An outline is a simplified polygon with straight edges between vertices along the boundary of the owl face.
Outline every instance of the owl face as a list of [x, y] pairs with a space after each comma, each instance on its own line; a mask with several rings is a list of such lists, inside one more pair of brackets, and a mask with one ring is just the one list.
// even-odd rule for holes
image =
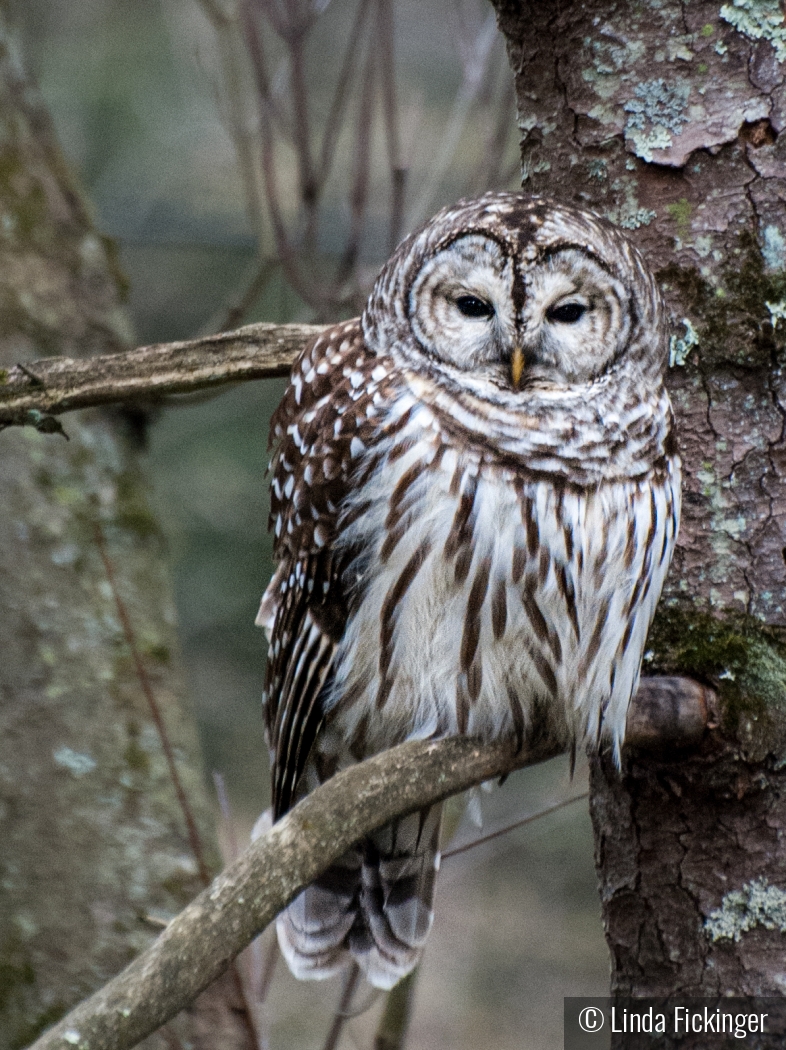
[[460, 237], [425, 262], [410, 290], [409, 309], [412, 331], [425, 353], [462, 371], [480, 373], [515, 388], [541, 380], [558, 386], [589, 381], [604, 371], [624, 347], [630, 335], [630, 300], [623, 284], [590, 255], [578, 248], [557, 249], [523, 268], [497, 241], [477, 233]]
[[665, 346], [659, 293], [640, 256], [620, 232], [588, 212], [517, 194], [490, 194], [478, 201], [464, 202], [437, 215], [421, 232], [406, 240], [381, 275], [363, 318], [366, 339], [381, 349], [399, 348], [410, 364], [423, 363], [433, 374], [480, 392], [487, 383], [490, 396], [526, 395], [527, 391], [578, 391], [614, 370], [627, 368], [638, 380], [661, 371]]

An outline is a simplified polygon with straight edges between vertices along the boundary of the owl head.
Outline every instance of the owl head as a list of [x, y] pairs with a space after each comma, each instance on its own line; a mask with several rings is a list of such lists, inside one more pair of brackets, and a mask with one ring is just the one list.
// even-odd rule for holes
[[652, 276], [636, 249], [615, 227], [589, 212], [518, 193], [490, 193], [477, 200], [464, 201], [444, 210], [403, 242], [381, 272], [363, 315], [364, 334], [369, 348], [402, 356], [406, 364], [476, 392], [507, 401], [587, 389], [625, 374], [639, 383], [664, 372], [666, 338], [660, 294]]

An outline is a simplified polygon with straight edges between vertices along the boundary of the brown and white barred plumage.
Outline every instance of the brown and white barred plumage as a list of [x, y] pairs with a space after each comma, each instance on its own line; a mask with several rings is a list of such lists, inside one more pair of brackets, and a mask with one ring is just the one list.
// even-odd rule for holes
[[[645, 640], [673, 549], [679, 518], [679, 473], [669, 400], [663, 385], [666, 339], [659, 292], [639, 254], [615, 229], [587, 212], [516, 194], [492, 194], [444, 210], [400, 246], [380, 275], [362, 318], [335, 326], [303, 351], [273, 422], [272, 524], [278, 565], [258, 617], [270, 633], [266, 712], [273, 767], [274, 817], [341, 767], [407, 739], [470, 733], [488, 739], [510, 734], [523, 741], [536, 723], [562, 735], [566, 743], [609, 739], [619, 754], [628, 704], [637, 686]], [[431, 923], [439, 830], [439, 807], [388, 826], [361, 844], [297, 899], [278, 920], [279, 941], [292, 971], [302, 977], [328, 977], [352, 952], [373, 984], [388, 988], [415, 966]], [[521, 347], [525, 369], [518, 382], [513, 347]]]

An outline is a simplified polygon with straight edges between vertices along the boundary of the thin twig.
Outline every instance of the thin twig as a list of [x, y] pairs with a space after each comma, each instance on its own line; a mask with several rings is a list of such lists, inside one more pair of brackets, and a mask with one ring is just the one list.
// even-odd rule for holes
[[325, 125], [318, 174], [318, 185], [320, 194], [332, 168], [339, 135], [350, 97], [350, 88], [354, 79], [361, 50], [361, 36], [371, 0], [360, 0], [346, 48], [332, 103]]
[[129, 647], [137, 676], [146, 699], [161, 742], [169, 773], [186, 826], [190, 847], [196, 861], [201, 881], [205, 886], [209, 885], [211, 878], [195, 819], [182, 784], [175, 760], [174, 753], [159, 705], [136, 643], [136, 638], [123, 600], [119, 592], [113, 566], [107, 551], [104, 535], [100, 523], [96, 521], [94, 525], [95, 539], [113, 597], [126, 642]]
[[[254, 976], [245, 975], [240, 965], [245, 957], [241, 956], [233, 962], [231, 967], [237, 995], [244, 1008], [246, 1025], [250, 1036], [259, 1050], [265, 1050], [266, 1042], [259, 1028], [258, 1020], [252, 1009]], [[214, 770], [213, 778], [222, 819], [222, 824], [229, 855], [225, 862], [233, 863], [240, 854], [231, 807], [223, 775]], [[252, 984], [252, 994], [248, 993], [247, 982]], [[244, 961], [253, 961], [253, 957]], [[253, 949], [253, 943], [248, 950]]]
[[250, 0], [244, 0], [241, 11], [247, 46], [252, 63], [257, 87], [257, 99], [259, 114], [260, 141], [262, 168], [266, 197], [277, 254], [288, 281], [304, 301], [313, 304], [315, 297], [313, 285], [306, 281], [300, 271], [296, 254], [288, 236], [282, 210], [277, 174], [273, 125], [272, 99], [267, 76], [265, 55], [257, 23], [250, 10]]
[[233, 296], [231, 301], [215, 313], [202, 327], [199, 334], [205, 335], [223, 332], [233, 329], [240, 325], [253, 305], [258, 300], [278, 266], [278, 260], [274, 258], [265, 258], [261, 260], [255, 260], [250, 269], [250, 276], [243, 280], [241, 290]]
[[360, 103], [358, 110], [355, 146], [353, 153], [353, 179], [350, 202], [351, 206], [350, 231], [345, 249], [337, 273], [337, 284], [339, 288], [346, 283], [356, 266], [368, 202], [368, 191], [370, 172], [370, 144], [372, 124], [374, 77], [376, 61], [374, 48], [369, 48], [366, 59]]
[[[234, 144], [246, 199], [246, 211], [256, 238], [258, 256], [262, 258], [265, 252], [266, 234], [263, 205], [257, 172], [256, 151], [256, 137], [250, 132], [246, 111], [243, 68], [239, 47], [243, 42], [240, 36], [239, 21], [236, 9], [230, 12], [215, 0], [198, 0], [213, 26], [217, 39], [219, 58], [228, 106], [228, 129]], [[230, 327], [239, 322], [239, 318], [224, 327]]]
[[587, 791], [560, 801], [545, 808], [466, 843], [444, 850], [441, 855], [443, 860], [459, 855], [538, 820], [577, 802], [589, 798], [589, 792]]
[[323, 1050], [336, 1050], [343, 1026], [350, 1015], [351, 1002], [360, 978], [360, 967], [352, 960], [346, 975], [340, 1000], [334, 1015], [332, 1023], [323, 1046]]
[[293, 116], [293, 127], [299, 179], [301, 204], [305, 214], [305, 254], [313, 254], [316, 239], [318, 194], [311, 149], [308, 98], [306, 84], [304, 42], [310, 23], [293, 20], [289, 23], [292, 27], [286, 37], [289, 49], [290, 93]]
[[23, 363], [19, 362], [16, 366], [35, 386], [41, 387], [45, 385], [44, 381], [29, 367]]
[[[271, 78], [264, 74], [263, 89], [270, 106], [271, 116], [275, 125], [283, 136], [289, 141], [293, 139], [291, 119], [280, 103], [276, 86], [281, 72], [286, 72], [281, 67], [286, 64], [287, 58]], [[259, 12], [263, 11], [271, 22], [277, 35], [281, 35], [277, 27], [275, 7], [266, 0], [238, 0], [239, 6], [238, 12], [242, 21], [243, 17], [253, 17], [258, 24], [260, 16], [252, 14], [252, 8], [256, 8]]]
[[395, 986], [388, 994], [385, 1006], [374, 1038], [374, 1050], [403, 1050], [414, 1006], [414, 993], [420, 968], [416, 968]]
[[235, 987], [237, 997], [242, 1009], [242, 1022], [245, 1026], [247, 1033], [257, 1050], [266, 1050], [265, 1043], [262, 1033], [258, 1031], [257, 1024], [246, 990], [245, 984], [238, 963], [238, 959], [234, 958], [229, 965], [230, 975]]
[[[269, 991], [280, 954], [277, 937], [273, 936], [260, 969], [259, 979], [255, 986], [256, 999], [260, 1004], [265, 1002]], [[261, 946], [261, 942], [257, 939], [254, 943]]]
[[399, 108], [396, 95], [395, 64], [395, 37], [392, 0], [377, 0], [377, 28], [382, 104], [391, 181], [391, 192], [388, 246], [390, 253], [394, 250], [400, 238], [403, 216], [404, 196], [407, 171], [402, 162], [401, 139], [399, 125]]

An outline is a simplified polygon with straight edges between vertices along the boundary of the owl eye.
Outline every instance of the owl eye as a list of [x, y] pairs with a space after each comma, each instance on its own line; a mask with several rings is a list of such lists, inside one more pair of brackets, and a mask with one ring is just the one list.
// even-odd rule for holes
[[548, 309], [545, 315], [549, 321], [565, 324], [574, 324], [579, 321], [588, 308], [583, 304], [574, 302], [570, 302]]
[[479, 298], [471, 295], [465, 295], [456, 298], [456, 305], [461, 313], [465, 316], [471, 318], [485, 318], [493, 316], [494, 310], [492, 306]]

